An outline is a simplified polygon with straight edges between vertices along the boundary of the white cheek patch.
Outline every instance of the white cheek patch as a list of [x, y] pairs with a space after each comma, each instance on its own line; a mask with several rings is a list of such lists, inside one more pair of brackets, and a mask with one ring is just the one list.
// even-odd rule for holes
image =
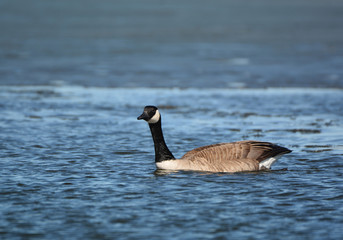
[[156, 110], [156, 112], [152, 118], [148, 121], [149, 124], [153, 124], [159, 121], [160, 117], [160, 115], [159, 110]]

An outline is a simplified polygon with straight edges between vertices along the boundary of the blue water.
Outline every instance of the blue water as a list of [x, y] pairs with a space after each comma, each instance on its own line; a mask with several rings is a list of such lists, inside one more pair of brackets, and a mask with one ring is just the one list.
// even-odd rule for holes
[[[73, 87], [67, 86], [49, 87], [0, 87], [0, 94], [0, 173], [1, 198], [0, 238], [5, 239], [216, 239], [296, 239], [340, 239], [343, 235], [343, 187], [342, 90], [332, 89], [206, 89], [95, 88]], [[166, 141], [175, 156], [181, 156], [187, 151], [196, 147], [213, 143], [250, 139], [270, 141], [292, 149], [292, 153], [280, 159], [271, 172], [226, 174], [193, 172], [164, 172], [155, 170], [152, 140], [147, 124], [136, 120], [145, 104], [159, 104], [162, 114]]]
[[332, 0], [328, 3], [323, 0], [294, 0], [282, 1], [266, 0], [255, 2], [244, 0], [183, 1], [129, 0], [103, 0], [99, 3], [92, 0], [64, 0], [54, 1], [30, 0], [30, 5], [24, 0], [1, 0], [0, 6], [0, 85], [56, 85], [63, 84], [87, 86], [116, 87], [174, 87], [213, 88], [242, 87], [246, 88], [285, 87], [320, 87], [343, 88], [343, 2], [339, 0]]
[[[343, 239], [343, 42], [343, 2], [339, 0], [238, 1], [232, 0], [193, 1], [119, 0], [65, 0], [53, 1], [31, 0], [1, 0], [0, 8], [0, 239], [262, 239]], [[274, 142], [294, 151], [279, 160], [269, 172], [228, 174], [180, 171], [176, 172], [155, 171], [153, 142], [147, 124], [136, 119], [146, 105], [159, 105], [163, 118], [163, 127], [167, 144], [175, 156], [179, 157], [191, 149], [209, 144], [250, 139]]]

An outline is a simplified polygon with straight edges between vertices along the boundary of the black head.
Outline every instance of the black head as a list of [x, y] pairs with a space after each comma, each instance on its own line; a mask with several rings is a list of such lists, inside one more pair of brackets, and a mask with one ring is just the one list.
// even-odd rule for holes
[[142, 119], [146, 121], [151, 124], [158, 122], [160, 119], [160, 114], [157, 107], [153, 106], [146, 106], [144, 109], [143, 113], [137, 118], [137, 120], [141, 120]]

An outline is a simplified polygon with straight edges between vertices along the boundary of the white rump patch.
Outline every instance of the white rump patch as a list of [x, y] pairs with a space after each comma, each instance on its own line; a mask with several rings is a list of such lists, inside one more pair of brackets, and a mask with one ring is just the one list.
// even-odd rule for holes
[[153, 124], [159, 121], [160, 117], [160, 115], [159, 110], [156, 110], [156, 112], [154, 116], [148, 121], [149, 124]]
[[264, 160], [259, 163], [259, 168], [260, 170], [266, 168], [266, 169], [270, 169], [273, 163], [277, 161], [283, 154], [279, 154], [279, 155], [272, 157], [268, 158]]

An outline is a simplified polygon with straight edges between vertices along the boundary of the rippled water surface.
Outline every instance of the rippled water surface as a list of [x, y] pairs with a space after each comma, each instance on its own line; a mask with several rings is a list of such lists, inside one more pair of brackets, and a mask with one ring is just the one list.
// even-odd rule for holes
[[[89, 0], [29, 1], [0, 1], [0, 239], [254, 239], [343, 239], [343, 103], [343, 2], [339, 0], [291, 0], [283, 1], [219, 0], [205, 1], [107, 0], [97, 1]], [[268, 172], [227, 174], [192, 172], [162, 172], [155, 169], [153, 144], [147, 124], [136, 119], [147, 104], [159, 105], [162, 115], [166, 141], [176, 158], [196, 147], [214, 143], [252, 139], [275, 142], [294, 151], [284, 156]]]
[[[222, 90], [125, 88], [38, 87], [0, 87], [0, 216], [0, 239], [7, 239], [198, 239], [340, 239], [343, 235], [343, 145], [342, 90], [326, 89], [226, 89]], [[152, 140], [147, 124], [136, 120], [144, 106], [150, 104], [159, 105], [163, 116], [163, 126], [167, 143], [175, 156], [181, 156], [187, 151], [202, 145], [248, 139], [271, 141], [292, 149], [292, 153], [280, 159], [271, 172], [225, 174], [193, 172], [167, 172], [155, 171]]]

